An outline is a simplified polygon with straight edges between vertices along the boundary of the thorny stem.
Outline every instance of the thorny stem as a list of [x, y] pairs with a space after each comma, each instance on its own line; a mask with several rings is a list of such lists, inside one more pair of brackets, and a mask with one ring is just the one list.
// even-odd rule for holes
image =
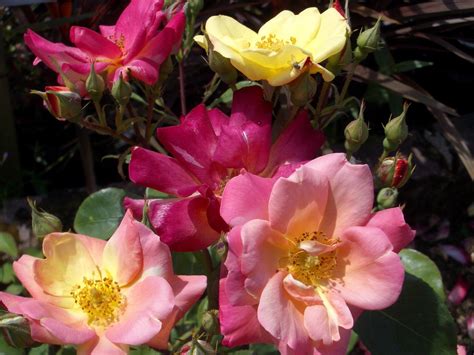
[[[146, 146], [146, 142], [144, 137], [143, 137], [137, 124], [135, 123], [133, 124], [132, 124], [134, 131], [135, 135], [142, 146]], [[137, 117], [137, 115], [133, 107], [130, 102], [129, 102], [127, 106], [128, 111], [131, 118]]]
[[101, 106], [99, 102], [94, 100], [93, 103], [99, 119], [100, 124], [103, 126], [107, 126], [106, 117], [105, 119], [104, 113]]
[[339, 104], [342, 103], [345, 98], [346, 95], [351, 81], [352, 81], [355, 71], [356, 68], [358, 64], [356, 61], [355, 63], [351, 64], [351, 66], [348, 72], [342, 89], [337, 103], [335, 104]]
[[148, 96], [147, 118], [146, 124], [145, 137], [145, 141], [147, 145], [148, 145], [152, 135], [152, 126], [153, 112], [155, 101], [155, 97], [154, 93], [149, 93]]
[[319, 97], [316, 109], [315, 116], [315, 121], [319, 120], [320, 115], [324, 106], [326, 105], [329, 93], [329, 89], [331, 85], [331, 83], [325, 81], [322, 88], [321, 93]]
[[101, 134], [105, 134], [121, 140], [132, 146], [136, 145], [136, 142], [122, 134], [117, 133], [116, 131], [110, 128], [105, 126], [106, 127], [87, 121], [88, 120], [83, 120], [82, 122], [81, 120], [81, 125], [91, 130]]
[[183, 116], [186, 115], [186, 103], [185, 88], [184, 69], [183, 62], [182, 60], [178, 62], [179, 74], [179, 79], [180, 93], [181, 109], [181, 113]]

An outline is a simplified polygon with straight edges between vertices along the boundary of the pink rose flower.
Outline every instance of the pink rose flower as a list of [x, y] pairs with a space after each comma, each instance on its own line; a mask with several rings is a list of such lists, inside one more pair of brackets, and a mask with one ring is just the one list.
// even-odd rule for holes
[[346, 161], [344, 154], [329, 154], [306, 163], [287, 178], [267, 179], [247, 173], [234, 178], [225, 188], [222, 199], [221, 215], [232, 228], [228, 235], [229, 250], [220, 287], [220, 321], [224, 345], [229, 346], [260, 342], [275, 343], [283, 354], [345, 354], [354, 321], [363, 310], [383, 309], [394, 303], [400, 294], [404, 278], [404, 269], [397, 252], [414, 238], [414, 233], [406, 223], [399, 207], [371, 214], [374, 196], [372, 175], [367, 165], [352, 165]]
[[170, 332], [174, 325], [201, 296], [206, 286], [206, 276], [178, 276], [173, 273], [170, 251], [153, 232], [132, 218], [128, 211], [121, 224], [109, 241], [105, 241], [73, 233], [52, 233], [45, 237], [43, 244], [44, 260], [25, 255], [13, 264], [15, 274], [33, 298], [27, 298], [0, 292], [0, 302], [11, 312], [23, 315], [29, 322], [33, 340], [43, 343], [78, 345], [78, 354], [127, 354], [128, 346], [145, 344], [157, 348], [166, 349]]
[[153, 85], [158, 79], [160, 66], [171, 53], [181, 40], [185, 25], [185, 16], [182, 8], [168, 20], [169, 13], [162, 12], [163, 0], [133, 0], [123, 12], [114, 26], [100, 26], [100, 34], [85, 27], [72, 26], [70, 30], [70, 40], [77, 48], [67, 46], [61, 43], [52, 43], [29, 29], [25, 35], [25, 43], [37, 57], [34, 63], [35, 65], [42, 61], [51, 69], [60, 74], [58, 81], [63, 85], [65, 84], [61, 74], [74, 85], [78, 92], [85, 93], [84, 84], [90, 71], [91, 63], [95, 63], [95, 70], [99, 73], [105, 73], [109, 87], [122, 75], [126, 80], [129, 74], [135, 78], [149, 85]]
[[[191, 251], [205, 248], [217, 240], [221, 233], [228, 230], [227, 224], [221, 218], [219, 212], [221, 195], [226, 183], [243, 169], [252, 173], [266, 176], [283, 175], [291, 173], [299, 162], [313, 158], [325, 139], [321, 132], [313, 130], [306, 112], [302, 110], [299, 114], [272, 145], [271, 131], [272, 105], [264, 100], [262, 90], [255, 86], [242, 89], [235, 93], [230, 118], [218, 109], [207, 110], [204, 105], [199, 105], [183, 118], [180, 125], [171, 127], [159, 128], [156, 133], [160, 141], [173, 156], [171, 157], [141, 148], [135, 148], [132, 153], [129, 169], [130, 179], [135, 183], [161, 191], [177, 197], [170, 199], [148, 201], [148, 216], [153, 226], [164, 242], [174, 251]], [[125, 199], [125, 206], [132, 209], [136, 218], [142, 218], [144, 201]]]

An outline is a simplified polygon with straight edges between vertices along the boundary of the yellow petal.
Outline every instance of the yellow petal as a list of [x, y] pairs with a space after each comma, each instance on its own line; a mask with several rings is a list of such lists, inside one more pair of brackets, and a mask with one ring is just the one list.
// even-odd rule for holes
[[54, 233], [45, 237], [43, 244], [43, 253], [47, 259], [37, 260], [34, 266], [35, 277], [38, 283], [43, 289], [47, 293], [54, 296], [63, 297], [69, 297], [73, 286], [82, 282], [83, 277], [90, 277], [97, 272], [97, 268], [91, 255], [80, 239], [71, 233]]
[[256, 33], [247, 27], [230, 17], [222, 15], [214, 16], [208, 19], [206, 23], [205, 29], [214, 46], [216, 46], [215, 41], [221, 42], [224, 45], [238, 51], [249, 47], [251, 43], [255, 42], [257, 37]]
[[333, 73], [324, 67], [318, 64], [312, 64], [310, 68], [310, 73], [313, 74], [317, 73], [321, 73], [322, 76], [324, 81], [332, 81], [335, 77]]
[[349, 29], [346, 20], [338, 11], [333, 8], [330, 8], [321, 14], [321, 21], [317, 35], [305, 48], [308, 51], [312, 54], [311, 59], [313, 63], [319, 63], [333, 55], [339, 52], [344, 48], [346, 41], [346, 35]]
[[260, 40], [262, 36], [266, 36], [273, 34], [278, 38], [289, 42], [293, 37], [295, 45], [303, 47], [312, 40], [313, 40], [317, 33], [320, 25], [320, 18], [321, 16], [317, 8], [312, 7], [306, 9], [297, 15], [290, 11], [283, 11], [263, 25], [258, 32], [258, 37]]
[[208, 44], [206, 39], [204, 35], [197, 35], [193, 37], [193, 40], [201, 47], [206, 50], [207, 53], [208, 49]]

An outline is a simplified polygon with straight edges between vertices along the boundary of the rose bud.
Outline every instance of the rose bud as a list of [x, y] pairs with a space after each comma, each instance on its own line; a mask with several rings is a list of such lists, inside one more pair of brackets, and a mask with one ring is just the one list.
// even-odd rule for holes
[[129, 101], [133, 91], [131, 86], [128, 82], [124, 80], [122, 75], [120, 75], [118, 81], [117, 79], [114, 83], [111, 91], [112, 95], [118, 104], [122, 106], [126, 106], [127, 105]]
[[62, 232], [63, 226], [61, 220], [57, 217], [47, 212], [38, 210], [36, 206], [36, 202], [28, 198], [28, 203], [32, 211], [31, 215], [32, 217], [32, 230], [34, 234], [38, 238], [42, 238], [47, 235], [54, 232]]
[[316, 92], [317, 86], [316, 81], [307, 70], [305, 73], [301, 75], [295, 80], [289, 84], [289, 87], [291, 95], [291, 101], [295, 106], [299, 107], [303, 107], [312, 100]]
[[408, 180], [411, 176], [415, 168], [412, 161], [413, 157], [411, 153], [408, 158], [398, 153], [395, 157], [388, 157], [383, 160], [378, 167], [376, 174], [382, 186], [389, 187], [394, 187], [399, 188], [403, 186]]
[[73, 121], [81, 115], [82, 106], [81, 101], [81, 96], [77, 93], [70, 90], [69, 88], [61, 86], [47, 86], [44, 92], [33, 90], [31, 93], [42, 97], [44, 101], [44, 105], [53, 116], [59, 120], [68, 120]]
[[364, 115], [363, 115], [365, 107], [364, 101], [362, 101], [359, 114], [357, 119], [350, 122], [346, 127], [344, 131], [345, 139], [345, 143], [344, 145], [349, 156], [358, 151], [368, 138], [368, 133], [369, 129], [367, 125], [364, 120]]
[[405, 103], [403, 107], [403, 112], [398, 116], [390, 120], [385, 127], [385, 138], [383, 142], [383, 147], [386, 152], [391, 152], [396, 150], [403, 141], [407, 138], [408, 134], [408, 127], [406, 123], [406, 115], [409, 105], [408, 103]]
[[354, 52], [354, 57], [356, 62], [359, 62], [366, 58], [370, 53], [374, 52], [378, 48], [380, 40], [380, 32], [381, 18], [379, 17], [375, 25], [372, 27], [361, 32], [357, 39], [357, 46]]
[[90, 73], [86, 81], [86, 89], [89, 95], [94, 102], [98, 102], [102, 99], [103, 93], [105, 89], [105, 85], [104, 81], [102, 77], [96, 73], [95, 69], [94, 64], [91, 64], [91, 68]]
[[397, 188], [393, 188], [387, 187], [389, 188], [385, 188], [381, 189], [377, 195], [377, 207], [380, 211], [381, 210], [387, 209], [395, 206], [397, 202], [398, 192]]

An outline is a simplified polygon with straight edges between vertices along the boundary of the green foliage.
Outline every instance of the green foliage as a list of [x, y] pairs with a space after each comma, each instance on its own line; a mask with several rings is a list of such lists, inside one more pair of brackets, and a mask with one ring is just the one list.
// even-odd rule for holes
[[5, 253], [14, 258], [18, 257], [18, 249], [14, 237], [10, 234], [6, 232], [0, 232], [0, 253]]
[[75, 232], [102, 239], [109, 239], [118, 226], [124, 215], [124, 211], [122, 205], [123, 198], [125, 197], [125, 193], [122, 189], [114, 188], [106, 188], [92, 194], [83, 201], [78, 210], [74, 222]]
[[413, 249], [403, 249], [399, 254], [405, 267], [405, 271], [410, 274], [416, 276], [428, 284], [435, 292], [442, 301], [445, 301], [445, 293], [440, 272], [435, 263], [427, 256]]
[[432, 261], [423, 254], [411, 249], [405, 249], [400, 253], [407, 273], [401, 294], [397, 302], [386, 310], [364, 312], [358, 320], [355, 329], [364, 343], [374, 355], [417, 354], [435, 355], [456, 353], [456, 328], [453, 320], [444, 301], [443, 287], [439, 271]]

